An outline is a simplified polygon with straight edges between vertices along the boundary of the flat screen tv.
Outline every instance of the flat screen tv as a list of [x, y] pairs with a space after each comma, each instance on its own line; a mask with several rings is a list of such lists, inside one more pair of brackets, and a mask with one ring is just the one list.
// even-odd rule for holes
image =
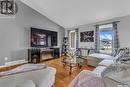
[[57, 32], [53, 31], [46, 30], [35, 28], [31, 28], [31, 47], [46, 47], [57, 46]]

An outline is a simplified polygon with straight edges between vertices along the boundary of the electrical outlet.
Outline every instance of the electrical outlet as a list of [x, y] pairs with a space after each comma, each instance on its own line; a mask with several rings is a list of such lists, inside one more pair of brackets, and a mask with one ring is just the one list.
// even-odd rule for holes
[[8, 59], [8, 57], [3, 58], [5, 59], [6, 62]]

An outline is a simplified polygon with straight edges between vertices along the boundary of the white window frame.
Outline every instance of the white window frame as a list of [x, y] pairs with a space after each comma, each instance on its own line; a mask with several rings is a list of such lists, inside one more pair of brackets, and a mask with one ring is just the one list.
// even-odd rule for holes
[[[99, 34], [102, 29], [112, 27], [113, 28], [113, 25], [111, 24], [108, 24], [104, 25], [100, 25], [99, 28]], [[113, 48], [114, 36], [113, 38], [114, 34], [113, 36], [113, 29], [112, 31], [112, 50], [113, 52]], [[107, 54], [111, 54], [109, 53], [106, 51], [107, 52], [103, 52], [103, 53]], [[100, 41], [100, 34], [99, 36], [99, 43]], [[99, 44], [99, 48], [100, 48], [100, 42]], [[101, 50], [98, 50], [100, 51], [100, 54], [101, 52], [102, 54]]]

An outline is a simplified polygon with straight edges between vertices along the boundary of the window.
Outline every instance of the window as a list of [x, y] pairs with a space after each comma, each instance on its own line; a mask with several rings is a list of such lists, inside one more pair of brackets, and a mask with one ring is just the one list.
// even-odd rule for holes
[[100, 53], [112, 53], [113, 43], [113, 28], [112, 24], [109, 24], [105, 25], [99, 26], [99, 36], [100, 40], [99, 38], [100, 42], [99, 40], [100, 46], [99, 44], [100, 49]]
[[75, 30], [71, 31], [70, 30], [69, 36], [70, 48], [76, 48], [76, 34]]

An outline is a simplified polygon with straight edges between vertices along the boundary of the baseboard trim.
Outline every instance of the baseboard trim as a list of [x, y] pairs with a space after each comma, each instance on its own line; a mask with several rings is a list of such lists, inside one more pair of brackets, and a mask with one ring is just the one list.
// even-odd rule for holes
[[18, 60], [16, 61], [6, 62], [5, 65], [0, 66], [0, 68], [7, 67], [19, 64], [28, 63], [28, 61], [24, 60]]

